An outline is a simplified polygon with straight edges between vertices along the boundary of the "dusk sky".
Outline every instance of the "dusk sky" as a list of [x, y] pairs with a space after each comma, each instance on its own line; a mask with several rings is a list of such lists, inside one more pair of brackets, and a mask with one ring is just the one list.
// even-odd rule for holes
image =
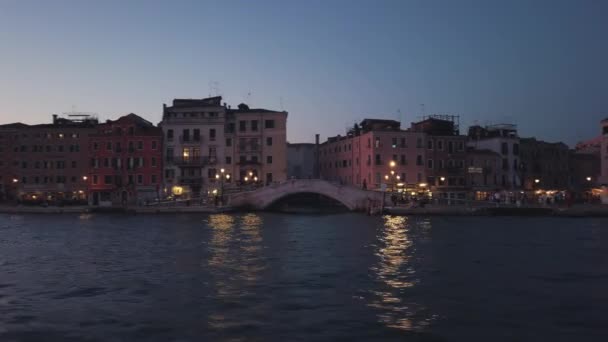
[[161, 120], [162, 104], [171, 102], [173, 98], [201, 98], [218, 93], [233, 107], [242, 101], [256, 107], [288, 111], [288, 141], [293, 142], [312, 142], [316, 132], [323, 137], [344, 133], [346, 127], [366, 117], [400, 119], [407, 125], [424, 113], [460, 114], [463, 129], [470, 124], [516, 123], [521, 135], [570, 144], [599, 135], [599, 121], [608, 115], [608, 1], [315, 1], [44, 1], [0, 0], [0, 122], [42, 123], [51, 121], [51, 114], [72, 111], [97, 112], [102, 120], [134, 112], [157, 124]]

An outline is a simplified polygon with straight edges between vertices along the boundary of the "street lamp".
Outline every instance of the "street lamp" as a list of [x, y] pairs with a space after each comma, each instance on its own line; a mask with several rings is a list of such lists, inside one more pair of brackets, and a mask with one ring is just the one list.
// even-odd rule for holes
[[84, 176], [82, 177], [83, 181], [87, 181], [88, 177], [86, 176]]
[[535, 184], [539, 184], [540, 183], [540, 179], [535, 179], [534, 182]]
[[18, 179], [17, 178], [13, 178], [12, 181], [14, 183], [18, 183]]
[[396, 163], [393, 159], [389, 164], [391, 168], [396, 166]]
[[592, 177], [586, 177], [586, 179], [589, 183], [590, 181], [591, 183]]

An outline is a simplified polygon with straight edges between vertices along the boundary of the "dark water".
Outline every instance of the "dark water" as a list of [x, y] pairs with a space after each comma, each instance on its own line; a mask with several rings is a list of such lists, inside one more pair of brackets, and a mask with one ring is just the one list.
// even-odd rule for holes
[[459, 340], [492, 341], [608, 341], [608, 220], [594, 219], [512, 218], [436, 218], [370, 217], [354, 214], [326, 215], [239, 214], [203, 216], [16, 216], [0, 215], [0, 341], [209, 341], [224, 340], [285, 341], [344, 340], [447, 341]]

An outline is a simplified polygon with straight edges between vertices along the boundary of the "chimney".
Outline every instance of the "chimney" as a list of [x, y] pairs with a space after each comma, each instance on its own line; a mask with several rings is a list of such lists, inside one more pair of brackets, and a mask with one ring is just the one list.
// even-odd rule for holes
[[53, 124], [56, 124], [57, 122], [58, 115], [56, 114], [54, 114], [52, 115], [53, 119]]

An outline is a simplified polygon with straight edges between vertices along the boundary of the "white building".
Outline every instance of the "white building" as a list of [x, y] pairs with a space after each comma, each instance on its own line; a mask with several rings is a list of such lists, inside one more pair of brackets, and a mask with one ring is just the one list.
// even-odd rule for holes
[[522, 185], [520, 159], [519, 153], [520, 147], [520, 139], [517, 133], [517, 129], [516, 125], [508, 124], [502, 124], [483, 127], [479, 126], [469, 127], [469, 136], [468, 147], [481, 150], [489, 150], [497, 153], [501, 155], [502, 161], [500, 167], [501, 175], [498, 181], [500, 187], [507, 189], [520, 189]]

